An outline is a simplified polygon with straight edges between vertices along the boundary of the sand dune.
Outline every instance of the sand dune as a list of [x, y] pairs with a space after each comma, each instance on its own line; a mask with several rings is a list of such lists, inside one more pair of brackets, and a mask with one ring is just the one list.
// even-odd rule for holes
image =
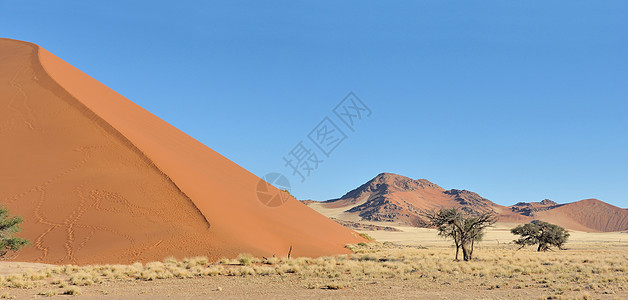
[[285, 255], [293, 245], [293, 255], [319, 256], [347, 252], [344, 244], [362, 241], [355, 233], [326, 218], [292, 198], [280, 207], [266, 207], [256, 198], [256, 188], [259, 178], [120, 95], [37, 45], [8, 39], [0, 39], [0, 142], [0, 202], [10, 208], [11, 212], [24, 217], [22, 236], [30, 240], [32, 245], [20, 252], [18, 260], [45, 263], [123, 263], [159, 260], [171, 255], [177, 257], [201, 255], [217, 258], [247, 252], [257, 255]]
[[[573, 229], [589, 232], [607, 232], [628, 230], [628, 211], [601, 201], [596, 199], [588, 199], [562, 205], [547, 211], [539, 212], [535, 218], [550, 222], [559, 223], [564, 222], [569, 224], [565, 226]], [[577, 229], [576, 226], [582, 226], [582, 228]]]

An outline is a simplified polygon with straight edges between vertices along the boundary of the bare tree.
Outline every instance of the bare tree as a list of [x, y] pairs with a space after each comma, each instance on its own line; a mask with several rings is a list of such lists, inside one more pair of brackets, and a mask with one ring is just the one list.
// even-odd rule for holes
[[484, 212], [473, 215], [471, 215], [457, 208], [448, 208], [427, 212], [423, 214], [428, 220], [429, 224], [436, 227], [440, 236], [453, 239], [456, 250], [456, 260], [458, 260], [459, 249], [462, 249], [464, 261], [468, 261], [472, 259], [475, 242], [479, 241], [483, 238], [485, 229], [495, 223], [497, 218], [494, 212]]

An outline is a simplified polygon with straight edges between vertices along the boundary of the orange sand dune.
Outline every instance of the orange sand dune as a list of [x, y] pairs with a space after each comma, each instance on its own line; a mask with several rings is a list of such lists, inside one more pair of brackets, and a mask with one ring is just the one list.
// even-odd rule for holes
[[12, 213], [24, 217], [22, 236], [30, 240], [32, 244], [20, 252], [17, 260], [58, 264], [119, 263], [159, 260], [169, 256], [178, 257], [204, 255], [215, 259], [244, 252], [267, 256], [272, 255], [285, 256], [292, 245], [294, 256], [315, 256], [346, 253], [345, 244], [363, 241], [355, 233], [326, 218], [292, 198], [280, 207], [267, 207], [257, 200], [256, 189], [259, 178], [120, 95], [37, 45], [8, 39], [0, 39], [0, 203], [8, 206]]
[[[628, 210], [617, 207], [596, 199], [587, 199], [558, 206], [551, 210], [540, 212], [537, 214], [536, 219], [542, 220], [559, 224], [567, 228], [590, 232], [607, 232], [628, 230]], [[577, 227], [582, 226], [582, 228]]]

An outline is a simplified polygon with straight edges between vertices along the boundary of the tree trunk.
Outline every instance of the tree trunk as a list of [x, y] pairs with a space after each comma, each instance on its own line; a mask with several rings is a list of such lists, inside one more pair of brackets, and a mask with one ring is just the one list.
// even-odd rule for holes
[[462, 244], [463, 257], [464, 261], [468, 261], [470, 260], [469, 251], [468, 252], [467, 246], [466, 244]]
[[458, 245], [456, 245], [456, 249], [455, 260], [458, 261], [459, 259], [458, 260], [460, 246]]

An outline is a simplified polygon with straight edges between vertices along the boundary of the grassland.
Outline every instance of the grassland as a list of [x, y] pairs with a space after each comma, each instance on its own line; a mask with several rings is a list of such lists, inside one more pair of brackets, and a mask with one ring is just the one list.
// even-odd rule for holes
[[604, 241], [590, 237], [583, 242], [576, 240], [565, 250], [540, 253], [531, 248], [519, 250], [511, 243], [486, 241], [476, 249], [476, 259], [470, 262], [453, 261], [453, 250], [446, 241], [434, 239], [428, 246], [406, 245], [388, 242], [374, 242], [348, 246], [355, 254], [317, 258], [258, 258], [244, 254], [236, 258], [213, 262], [203, 257], [128, 265], [76, 266], [42, 266], [15, 274], [0, 276], [0, 297], [19, 297], [73, 295], [96, 297], [108, 296], [150, 298], [183, 297], [187, 298], [262, 297], [287, 298], [300, 297], [342, 297], [355, 298], [377, 296], [381, 298], [417, 297], [424, 298], [459, 298], [608, 299], [628, 299], [628, 243], [621, 241], [622, 234], [618, 233]]

